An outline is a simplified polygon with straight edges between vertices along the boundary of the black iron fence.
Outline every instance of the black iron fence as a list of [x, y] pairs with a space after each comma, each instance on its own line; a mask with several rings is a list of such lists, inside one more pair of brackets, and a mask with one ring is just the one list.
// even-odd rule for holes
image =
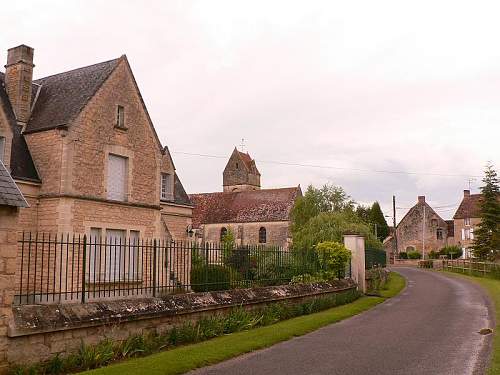
[[[217, 290], [258, 286], [277, 285], [290, 282], [295, 275], [314, 274], [320, 269], [317, 256], [310, 252], [291, 252], [280, 247], [250, 246], [237, 247], [218, 244], [201, 244], [152, 239], [126, 238], [106, 238], [82, 235], [58, 235], [23, 233], [19, 246], [15, 304], [84, 302], [105, 299], [160, 296], [165, 294]], [[346, 277], [350, 276], [350, 264], [346, 271]]]
[[365, 249], [365, 269], [370, 269], [376, 267], [386, 267], [387, 260], [386, 257], [386, 251], [367, 247]]

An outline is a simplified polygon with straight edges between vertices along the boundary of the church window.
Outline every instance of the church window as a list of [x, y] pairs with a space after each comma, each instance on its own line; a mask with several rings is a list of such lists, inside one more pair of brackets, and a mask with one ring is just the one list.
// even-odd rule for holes
[[220, 234], [220, 242], [223, 242], [224, 239], [227, 234], [227, 228], [223, 227], [222, 229], [221, 227]]
[[237, 161], [235, 165], [237, 170], [238, 168], [239, 170], [239, 165]]
[[259, 230], [259, 243], [266, 243], [267, 241], [267, 237], [266, 228], [262, 227]]

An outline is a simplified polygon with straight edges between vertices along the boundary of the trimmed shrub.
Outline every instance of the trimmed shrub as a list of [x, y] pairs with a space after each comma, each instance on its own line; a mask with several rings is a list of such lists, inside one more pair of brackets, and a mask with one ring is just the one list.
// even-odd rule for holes
[[433, 250], [428, 253], [428, 258], [431, 259], [438, 259], [440, 254], [438, 254], [440, 253]]
[[422, 255], [417, 251], [411, 251], [407, 253], [408, 257], [408, 259], [421, 259]]
[[454, 259], [460, 258], [463, 254], [463, 252], [461, 248], [455, 245], [450, 245], [442, 248], [439, 252], [440, 255], [445, 255], [449, 259], [453, 258]]
[[399, 255], [399, 259], [408, 259], [408, 254], [405, 252], [400, 252]]
[[328, 241], [318, 243], [315, 247], [315, 252], [317, 255], [320, 267], [322, 271], [329, 272], [340, 278], [344, 277], [346, 267], [347, 263], [351, 258], [351, 253], [343, 244], [336, 242]]
[[192, 267], [190, 274], [191, 280], [191, 287], [194, 292], [201, 292], [212, 291], [229, 290], [231, 287], [232, 276], [235, 271], [230, 269], [230, 268], [218, 265], [203, 265], [199, 266]]

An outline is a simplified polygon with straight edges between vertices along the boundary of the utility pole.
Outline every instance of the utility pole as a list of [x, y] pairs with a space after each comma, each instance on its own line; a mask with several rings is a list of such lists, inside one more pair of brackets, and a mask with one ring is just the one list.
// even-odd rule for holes
[[395, 195], [393, 195], [393, 218], [394, 242], [394, 257], [396, 257], [398, 253], [397, 233], [396, 226], [396, 206]]

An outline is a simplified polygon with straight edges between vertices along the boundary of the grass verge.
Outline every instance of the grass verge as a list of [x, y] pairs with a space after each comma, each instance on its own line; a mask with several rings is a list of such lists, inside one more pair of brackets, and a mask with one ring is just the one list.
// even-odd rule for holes
[[150, 375], [168, 375], [181, 374], [194, 369], [217, 363], [241, 354], [264, 348], [285, 340], [308, 333], [324, 326], [338, 322], [367, 310], [398, 294], [405, 287], [405, 279], [397, 273], [391, 273], [389, 281], [379, 297], [362, 297], [352, 303], [336, 307], [320, 312], [283, 321], [272, 325], [231, 334], [195, 344], [185, 346], [141, 358], [133, 359], [105, 367], [85, 372], [84, 374], [101, 375], [123, 375], [141, 373], [146, 373]]
[[495, 310], [495, 318], [496, 326], [493, 333], [494, 334], [492, 354], [490, 365], [487, 374], [490, 375], [500, 375], [500, 280], [490, 278], [486, 278], [478, 276], [471, 276], [449, 271], [444, 271], [442, 272], [459, 277], [465, 278], [482, 286], [489, 294], [494, 304]]

